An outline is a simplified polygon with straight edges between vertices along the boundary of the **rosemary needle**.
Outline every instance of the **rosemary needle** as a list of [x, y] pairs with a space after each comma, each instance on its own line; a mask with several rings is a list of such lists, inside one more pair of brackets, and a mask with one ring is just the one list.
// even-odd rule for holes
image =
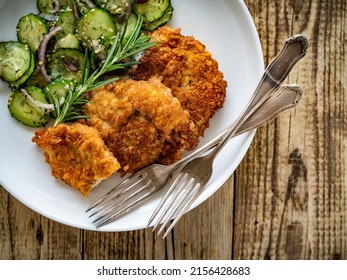
[[155, 45], [155, 42], [150, 42], [151, 37], [144, 34], [141, 31], [143, 20], [139, 15], [136, 25], [129, 38], [125, 42], [124, 38], [125, 32], [127, 28], [125, 27], [123, 32], [118, 32], [104, 60], [101, 64], [101, 67], [91, 72], [91, 64], [93, 60], [93, 53], [89, 53], [86, 48], [82, 72], [82, 82], [79, 84], [75, 84], [71, 83], [67, 94], [63, 100], [59, 99], [57, 96], [51, 95], [51, 99], [53, 103], [55, 118], [54, 127], [61, 123], [72, 121], [83, 118], [87, 118], [87, 116], [81, 115], [82, 105], [89, 102], [83, 95], [86, 92], [97, 88], [119, 79], [119, 75], [105, 80], [99, 80], [100, 77], [115, 70], [126, 69], [129, 67], [139, 63], [133, 58], [136, 54], [149, 48]]

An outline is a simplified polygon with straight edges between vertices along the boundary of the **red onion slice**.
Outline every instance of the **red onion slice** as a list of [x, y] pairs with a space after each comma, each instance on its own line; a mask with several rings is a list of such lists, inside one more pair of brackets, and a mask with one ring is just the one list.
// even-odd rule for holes
[[45, 35], [39, 46], [38, 51], [38, 63], [40, 71], [42, 75], [47, 82], [51, 82], [51, 79], [47, 73], [46, 66], [45, 67], [46, 61], [45, 62], [46, 51], [47, 45], [50, 39], [54, 36], [62, 29], [61, 26], [56, 26], [58, 27], [53, 28], [49, 33]]
[[129, 18], [132, 12], [132, 6], [130, 0], [126, 0], [127, 4], [126, 2], [127, 6], [127, 11], [125, 16], [127, 17], [125, 18]]
[[94, 1], [88, 0], [83, 0], [88, 7], [88, 8], [92, 9], [90, 8], [94, 8], [97, 6], [92, 2]]
[[60, 5], [59, 0], [53, 0], [53, 9], [49, 12], [51, 13], [55, 13], [59, 11], [59, 9]]
[[[54, 111], [54, 105], [49, 103], [43, 103], [37, 100], [30, 96], [26, 90], [24, 89], [20, 89], [21, 92], [30, 103], [37, 107], [45, 110], [49, 112]], [[62, 97], [59, 102], [60, 106], [65, 102], [65, 98], [63, 97]]]
[[79, 20], [80, 16], [79, 18], [79, 14], [76, 6], [75, 3], [72, 5], [72, 10], [74, 17], [76, 21]]
[[25, 89], [21, 89], [21, 92], [30, 103], [39, 108], [43, 109], [47, 111], [54, 111], [54, 107], [53, 104], [43, 103], [39, 101], [38, 101], [31, 97]]

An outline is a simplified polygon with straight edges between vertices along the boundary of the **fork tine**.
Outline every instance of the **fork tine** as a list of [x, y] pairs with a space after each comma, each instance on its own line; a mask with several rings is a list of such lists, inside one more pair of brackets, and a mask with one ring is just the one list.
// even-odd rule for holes
[[[98, 211], [104, 207], [103, 205], [106, 204], [112, 199], [116, 196], [120, 195], [122, 193], [135, 185], [138, 181], [142, 181], [144, 179], [145, 175], [141, 174], [140, 175], [136, 174], [136, 177], [134, 173], [133, 175], [129, 177], [105, 194], [90, 206], [86, 211], [86, 212], [90, 212], [91, 210]], [[132, 183], [131, 182], [131, 181], [135, 181], [136, 182]]]
[[[96, 224], [97, 229], [98, 228], [126, 213], [128, 212], [136, 206], [144, 199], [151, 195], [155, 189], [154, 187], [144, 193], [142, 192], [147, 189], [151, 182], [149, 180], [143, 187], [136, 192], [136, 195], [132, 193], [131, 197], [130, 197], [123, 201], [120, 201], [117, 205], [113, 205], [103, 213], [98, 216], [99, 217], [92, 222]], [[122, 205], [125, 204], [127, 205]]]
[[[129, 201], [134, 198], [149, 186], [152, 180], [148, 180], [147, 183], [140, 187], [134, 192], [130, 192], [130, 194], [127, 193], [133, 189], [131, 188], [126, 190], [111, 200], [100, 209], [94, 213], [90, 217], [94, 216], [95, 214], [99, 214], [99, 215], [96, 220], [92, 222], [96, 222], [101, 219], [100, 218], [104, 217], [109, 213], [120, 206], [124, 204], [123, 208], [127, 208], [128, 204], [125, 204]], [[142, 181], [135, 184], [133, 184], [132, 187], [139, 185]], [[100, 210], [104, 209], [104, 211]]]
[[[173, 197], [168, 199], [159, 218], [157, 220], [153, 228], [153, 231], [155, 231], [159, 225], [163, 223], [163, 221], [165, 221], [169, 220], [173, 213], [172, 212], [176, 207], [184, 198], [187, 191], [188, 190], [184, 191], [184, 189], [188, 187], [191, 182], [192, 178], [186, 173], [185, 173], [181, 175], [181, 180], [178, 180], [177, 183], [173, 182], [172, 186], [173, 186], [177, 189]], [[160, 229], [159, 231], [158, 235], [160, 233]], [[179, 186], [179, 188], [176, 187]], [[164, 226], [166, 225], [165, 223]]]
[[163, 198], [161, 200], [159, 204], [156, 208], [154, 212], [151, 216], [147, 224], [147, 227], [149, 227], [154, 220], [156, 216], [157, 216], [159, 212], [162, 208], [164, 203], [166, 202], [168, 198], [174, 190], [178, 182], [182, 179], [183, 175], [184, 174], [180, 173], [179, 174], [175, 179], [173, 183], [171, 185], [168, 190], [165, 194]]
[[[150, 220], [149, 224], [160, 214], [159, 219], [158, 217], [153, 227], [152, 231], [155, 231], [158, 226], [165, 216], [167, 212], [170, 208], [181, 192], [184, 187], [185, 184], [184, 184], [188, 177], [187, 173], [181, 172], [180, 172], [178, 176], [176, 178], [172, 183], [169, 189], [166, 193], [164, 197], [162, 199], [160, 203], [156, 208]], [[169, 196], [174, 192], [172, 191], [176, 190], [174, 197], [170, 199]], [[179, 184], [184, 178], [184, 182], [180, 184], [180, 188], [178, 190], [177, 187]], [[169, 203], [169, 204], [165, 206], [164, 203]], [[163, 209], [164, 209], [161, 213], [159, 212]]]
[[112, 197], [117, 193], [118, 193], [121, 188], [123, 187], [131, 180], [133, 176], [130, 176], [130, 177], [126, 179], [118, 185], [110, 190], [110, 191], [105, 194], [96, 201], [91, 205], [87, 208], [86, 213], [94, 209], [100, 205], [102, 203], [108, 200]]
[[[122, 201], [126, 201], [132, 197], [133, 196], [137, 194], [137, 192], [141, 191], [141, 188], [132, 193], [132, 191], [144, 181], [145, 177], [143, 175], [143, 177], [133, 183], [129, 184], [130, 185], [124, 184], [122, 184], [122, 186], [115, 187], [120, 190], [115, 194], [112, 196], [108, 197], [108, 199], [103, 202], [96, 207], [95, 206], [94, 213], [89, 216], [89, 218], [90, 218], [99, 213], [104, 209], [107, 208], [103, 211], [107, 211], [107, 209], [110, 205], [114, 206], [118, 205], [122, 203]], [[107, 196], [108, 194], [104, 195]]]
[[200, 184], [200, 185], [197, 189], [192, 195], [188, 201], [180, 211], [164, 234], [163, 237], [164, 240], [170, 232], [180, 219], [186, 212], [188, 209], [193, 203], [200, 195], [206, 184], [206, 183], [204, 184]]
[[[185, 201], [193, 194], [199, 189], [198, 185], [200, 184], [194, 184], [194, 178], [190, 178], [186, 180], [185, 181], [177, 192], [178, 194], [174, 199], [180, 195], [180, 199], [177, 201], [175, 201], [175, 205], [174, 206], [172, 202], [169, 206], [168, 204], [166, 211], [170, 210], [169, 214], [166, 216], [164, 221], [163, 221], [161, 226], [157, 234], [158, 236], [162, 232], [170, 221], [174, 218], [177, 213], [180, 213], [180, 210], [184, 204]], [[180, 192], [185, 189], [185, 190], [182, 194], [178, 193]], [[195, 189], [198, 188], [197, 190]]]

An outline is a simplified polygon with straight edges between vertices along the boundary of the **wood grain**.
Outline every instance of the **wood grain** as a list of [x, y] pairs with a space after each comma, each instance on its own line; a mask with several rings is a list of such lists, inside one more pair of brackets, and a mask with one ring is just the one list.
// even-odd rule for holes
[[234, 258], [242, 259], [347, 259], [346, 236], [347, 217], [346, 198], [346, 106], [344, 97], [346, 93], [346, 1], [246, 1], [254, 17], [263, 46], [266, 62], [279, 50], [284, 39], [298, 33], [303, 33], [309, 38], [310, 46], [307, 57], [293, 71], [287, 82], [300, 84], [304, 90], [304, 98], [296, 110], [286, 114], [264, 128], [258, 130], [252, 146], [236, 174], [237, 180], [234, 228], [235, 241], [234, 246]]
[[307, 55], [293, 70], [286, 83], [298, 83], [304, 90], [304, 97], [298, 107], [258, 130], [247, 154], [235, 173], [217, 193], [182, 218], [167, 239], [163, 240], [149, 229], [128, 232], [108, 233], [81, 230], [60, 224], [41, 216], [23, 205], [0, 187], [0, 259], [185, 259], [347, 259], [347, 157], [346, 144], [347, 106], [345, 97], [347, 93], [347, 33], [347, 2], [343, 0], [312, 0], [308, 1], [292, 0], [245, 0], [256, 25], [262, 45], [265, 64], [269, 63], [282, 47], [285, 40], [295, 34], [302, 33], [308, 37], [310, 44]]

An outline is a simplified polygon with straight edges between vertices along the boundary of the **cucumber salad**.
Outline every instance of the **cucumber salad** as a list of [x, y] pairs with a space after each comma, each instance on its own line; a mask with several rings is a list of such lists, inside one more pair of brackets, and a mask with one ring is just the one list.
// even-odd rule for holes
[[117, 80], [120, 76], [126, 74], [128, 68], [139, 63], [135, 55], [155, 45], [147, 34], [170, 21], [174, 10], [170, 0], [37, 0], [38, 13], [30, 13], [19, 19], [17, 26], [17, 35], [18, 41], [10, 41], [0, 42], [0, 78], [9, 84], [12, 93], [8, 101], [8, 109], [12, 116], [18, 121], [27, 126], [34, 127], [44, 126], [50, 119], [54, 118], [54, 125], [87, 117], [82, 115], [82, 105], [89, 101], [83, 97], [85, 92]]

